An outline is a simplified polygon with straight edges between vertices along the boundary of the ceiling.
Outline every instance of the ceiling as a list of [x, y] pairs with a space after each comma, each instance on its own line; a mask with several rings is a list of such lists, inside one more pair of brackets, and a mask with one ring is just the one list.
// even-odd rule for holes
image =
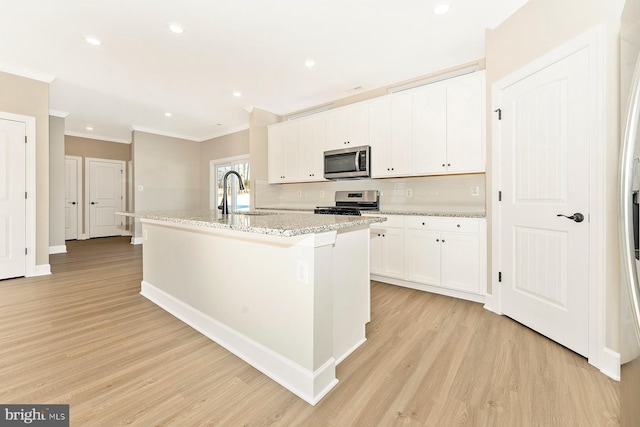
[[[368, 90], [385, 86], [484, 58], [484, 30], [496, 26], [528, 0], [448, 0], [450, 12], [436, 16], [432, 10], [441, 0], [42, 0], [4, 0], [0, 17], [0, 70], [50, 82], [50, 107], [53, 114], [65, 117], [66, 134], [129, 143], [133, 129], [201, 141], [248, 127], [250, 109], [256, 107], [281, 115], [308, 108]], [[185, 31], [179, 35], [169, 30], [169, 23], [178, 23]], [[96, 46], [84, 41], [87, 36], [98, 38], [103, 44]], [[306, 60], [314, 60], [315, 66], [305, 67]]]

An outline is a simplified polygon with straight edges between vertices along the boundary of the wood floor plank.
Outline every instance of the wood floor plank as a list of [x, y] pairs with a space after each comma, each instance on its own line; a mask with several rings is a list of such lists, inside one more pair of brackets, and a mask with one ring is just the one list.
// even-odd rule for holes
[[498, 426], [619, 426], [619, 385], [588, 364], [585, 359], [509, 319], [483, 310], [482, 305], [372, 281], [372, 320], [367, 326], [367, 341], [337, 367], [338, 385], [314, 407], [309, 405], [246, 363], [139, 295], [142, 274], [142, 247], [130, 245], [128, 237], [67, 242], [68, 253], [50, 256], [53, 275], [0, 281], [0, 403], [70, 403], [71, 426], [105, 426], [128, 425], [151, 426]]

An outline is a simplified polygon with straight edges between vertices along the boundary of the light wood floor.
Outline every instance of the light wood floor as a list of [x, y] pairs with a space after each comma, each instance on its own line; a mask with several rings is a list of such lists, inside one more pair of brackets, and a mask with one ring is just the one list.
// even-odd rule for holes
[[129, 245], [129, 237], [68, 242], [68, 254], [51, 255], [52, 276], [0, 281], [0, 403], [70, 403], [71, 426], [159, 425], [282, 426], [596, 426], [618, 425], [619, 385], [588, 364], [586, 360], [509, 319], [486, 311], [479, 304], [372, 282], [372, 320], [367, 329], [368, 341], [337, 367], [338, 385], [314, 408], [273, 381], [139, 295], [142, 247]]

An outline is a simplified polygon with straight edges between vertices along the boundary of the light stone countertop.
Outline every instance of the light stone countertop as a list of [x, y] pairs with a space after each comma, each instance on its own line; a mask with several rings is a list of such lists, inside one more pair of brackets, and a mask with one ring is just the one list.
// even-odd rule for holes
[[[483, 211], [466, 211], [462, 210], [458, 211], [437, 211], [439, 210], [425, 211], [397, 210], [389, 210], [383, 209], [379, 211], [362, 211], [363, 214], [368, 215], [392, 215], [415, 216], [427, 216], [446, 217], [469, 218], [485, 218], [487, 214]], [[256, 212], [265, 211], [274, 211], [285, 212], [289, 211], [308, 212], [313, 212], [314, 208], [257, 208]]]
[[330, 231], [386, 221], [385, 217], [326, 215], [311, 215], [303, 213], [273, 213], [261, 211], [245, 211], [222, 215], [218, 210], [192, 210], [190, 211], [157, 211], [135, 212], [119, 212], [115, 214], [130, 217], [170, 222], [178, 224], [200, 226], [276, 236], [289, 237]]

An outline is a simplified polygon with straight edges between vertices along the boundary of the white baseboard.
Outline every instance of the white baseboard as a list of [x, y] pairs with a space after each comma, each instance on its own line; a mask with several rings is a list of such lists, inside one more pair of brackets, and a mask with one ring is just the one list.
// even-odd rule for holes
[[413, 282], [404, 280], [371, 274], [369, 279], [381, 282], [423, 291], [448, 296], [475, 302], [485, 303], [485, 295], [476, 294], [430, 285]]
[[174, 316], [214, 341], [289, 390], [313, 406], [323, 398], [338, 382], [335, 376], [335, 360], [331, 358], [315, 371], [311, 371], [285, 357], [188, 305], [149, 283], [142, 281], [140, 294]]
[[363, 344], [366, 342], [366, 338], [363, 338], [363, 339], [357, 342], [353, 347], [348, 350], [342, 355], [340, 356], [336, 359], [335, 364], [338, 365], [352, 353]]
[[36, 265], [33, 274], [29, 275], [29, 277], [42, 276], [51, 274], [51, 269], [50, 264], [43, 264], [41, 265]]
[[132, 237], [131, 242], [132, 246], [133, 245], [143, 244], [143, 238], [141, 237]]
[[485, 295], [485, 300], [484, 309], [485, 309], [499, 315], [503, 315], [502, 314], [496, 305], [497, 303], [497, 299], [492, 296], [494, 295], [488, 294]]
[[596, 366], [602, 373], [615, 380], [620, 382], [620, 354], [610, 349], [605, 347], [602, 351], [600, 355], [599, 366]]
[[57, 246], [50, 246], [49, 249], [49, 254], [54, 254], [65, 253], [67, 252], [66, 245], [61, 245]]

